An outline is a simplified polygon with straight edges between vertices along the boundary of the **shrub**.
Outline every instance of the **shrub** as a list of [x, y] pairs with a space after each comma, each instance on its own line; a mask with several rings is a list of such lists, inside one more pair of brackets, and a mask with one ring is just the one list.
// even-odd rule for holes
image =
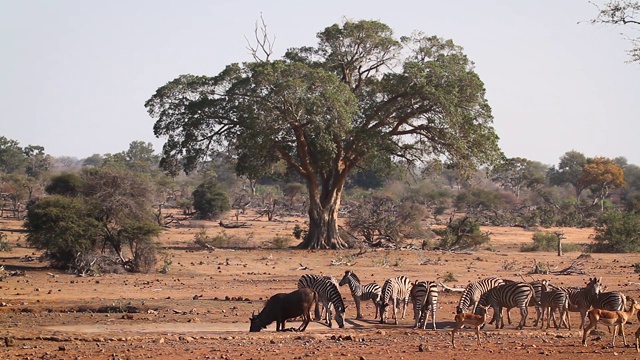
[[634, 272], [636, 273], [640, 273], [640, 263], [636, 263], [632, 265], [634, 268]]
[[625, 213], [617, 211], [609, 211], [599, 217], [595, 229], [595, 243], [590, 246], [593, 252], [617, 252], [621, 253], [640, 252], [640, 215], [633, 213]]
[[440, 237], [439, 247], [445, 249], [455, 249], [476, 247], [489, 242], [490, 238], [488, 234], [480, 230], [480, 225], [476, 220], [469, 217], [466, 217], [450, 221], [446, 228], [432, 230]]
[[307, 231], [300, 226], [301, 225], [296, 224], [293, 229], [293, 235], [296, 239], [301, 240], [305, 238], [307, 233]]
[[53, 177], [49, 183], [45, 188], [45, 192], [51, 195], [74, 196], [78, 195], [82, 186], [83, 181], [77, 174], [71, 173], [64, 173]]
[[200, 219], [211, 219], [219, 217], [225, 212], [230, 210], [230, 205], [228, 197], [224, 191], [220, 189], [217, 183], [211, 179], [200, 184], [192, 193], [193, 199], [193, 207], [197, 212]]
[[442, 278], [444, 282], [450, 282], [457, 281], [457, 279], [452, 272], [447, 272]]
[[554, 233], [550, 232], [537, 232], [532, 236], [533, 244], [527, 245], [523, 245], [520, 250], [524, 252], [541, 251], [557, 251], [558, 242], [559, 240], [558, 236]]
[[272, 247], [278, 249], [284, 249], [290, 247], [293, 241], [293, 239], [289, 236], [275, 236], [270, 242]]
[[12, 250], [11, 246], [8, 241], [7, 238], [6, 234], [0, 232], [0, 251], [5, 252], [9, 252]]

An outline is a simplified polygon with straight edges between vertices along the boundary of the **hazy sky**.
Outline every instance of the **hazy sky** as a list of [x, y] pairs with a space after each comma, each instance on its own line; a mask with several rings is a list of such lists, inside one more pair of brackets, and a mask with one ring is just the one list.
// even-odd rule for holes
[[397, 36], [408, 35], [414, 30], [454, 40], [476, 64], [476, 70], [485, 84], [501, 146], [507, 157], [521, 157], [557, 165], [559, 157], [569, 150], [577, 150], [588, 156], [626, 157], [630, 163], [640, 164], [640, 64], [626, 64], [629, 43], [619, 34], [625, 29], [591, 25], [586, 22], [597, 14], [597, 9], [586, 0], [512, 0], [320, 1], [165, 0], [107, 1], [69, 0], [0, 0], [0, 135], [19, 141], [21, 146], [42, 145], [48, 154], [79, 157], [124, 151], [133, 140], [151, 141], [159, 153], [164, 140], [153, 137], [153, 120], [147, 114], [143, 104], [158, 88], [181, 74], [215, 75], [231, 62], [250, 61], [245, 37], [252, 38], [255, 22], [262, 12], [270, 33], [276, 37], [273, 57], [280, 57], [287, 48], [316, 44], [315, 33], [346, 18], [380, 20], [393, 28]]

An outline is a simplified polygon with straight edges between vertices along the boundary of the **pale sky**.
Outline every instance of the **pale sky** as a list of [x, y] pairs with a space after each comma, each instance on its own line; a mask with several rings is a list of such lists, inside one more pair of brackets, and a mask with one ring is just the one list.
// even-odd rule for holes
[[[591, 25], [587, 21], [596, 15], [597, 9], [586, 0], [509, 0], [321, 1], [165, 0], [107, 1], [75, 0], [0, 0], [0, 135], [19, 141], [21, 146], [42, 145], [50, 155], [83, 157], [126, 150], [131, 140], [151, 141], [159, 153], [164, 140], [153, 137], [154, 120], [147, 115], [144, 103], [158, 88], [181, 74], [217, 75], [228, 63], [250, 61], [245, 37], [252, 38], [255, 22], [262, 12], [270, 34], [276, 36], [273, 59], [280, 57], [288, 47], [316, 46], [316, 33], [346, 17], [353, 20], [378, 20], [390, 26], [398, 37], [416, 30], [454, 40], [476, 64], [476, 70], [485, 85], [501, 147], [508, 157], [523, 157], [554, 166], [566, 151], [577, 150], [588, 156], [626, 157], [630, 163], [640, 165], [640, 64], [625, 64], [630, 44], [619, 34], [626, 29]], [[626, 34], [640, 36], [628, 29]]]

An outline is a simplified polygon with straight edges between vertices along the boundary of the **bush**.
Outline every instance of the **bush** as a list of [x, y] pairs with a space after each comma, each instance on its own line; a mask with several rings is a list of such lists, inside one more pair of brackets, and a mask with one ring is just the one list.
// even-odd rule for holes
[[270, 242], [273, 248], [280, 249], [282, 249], [289, 248], [294, 240], [291, 237], [287, 236], [275, 236]]
[[11, 246], [8, 241], [7, 238], [6, 234], [0, 232], [0, 251], [5, 252], [9, 252], [12, 250]]
[[81, 189], [83, 181], [77, 174], [71, 173], [64, 173], [53, 177], [49, 183], [45, 188], [45, 193], [52, 195], [56, 195], [69, 196], [73, 197], [78, 195]]
[[220, 217], [225, 212], [230, 210], [230, 205], [228, 197], [224, 191], [220, 189], [217, 183], [211, 179], [200, 184], [192, 193], [193, 199], [193, 207], [197, 212], [200, 219], [211, 219]]
[[557, 251], [558, 242], [559, 240], [558, 236], [554, 233], [550, 232], [537, 232], [532, 236], [533, 244], [529, 245], [524, 245], [520, 248], [522, 252], [543, 251]]
[[450, 221], [446, 228], [438, 229], [433, 229], [433, 232], [440, 236], [439, 247], [443, 249], [462, 249], [476, 247], [480, 245], [488, 243], [490, 239], [488, 233], [481, 232], [479, 223], [474, 219], [467, 217], [451, 221]]
[[297, 224], [296, 224], [293, 229], [293, 235], [296, 239], [301, 240], [305, 238], [306, 237], [307, 231]]
[[591, 250], [595, 252], [616, 252], [621, 253], [640, 252], [640, 216], [634, 213], [626, 213], [618, 211], [609, 211], [600, 216], [597, 221], [595, 229], [595, 243], [591, 245]]
[[30, 232], [27, 236], [27, 242], [39, 249], [45, 250], [45, 256], [51, 261], [51, 265], [58, 268], [64, 268], [73, 263], [77, 255], [92, 250], [96, 243], [100, 228], [98, 222], [86, 215], [89, 211], [82, 199], [53, 196], [44, 198], [32, 204], [29, 208], [24, 226]]
[[246, 247], [249, 241], [249, 238], [241, 238], [227, 234], [224, 230], [218, 234], [212, 237], [207, 235], [204, 226], [195, 234], [194, 240], [194, 244], [199, 247], [206, 248], [237, 248]]

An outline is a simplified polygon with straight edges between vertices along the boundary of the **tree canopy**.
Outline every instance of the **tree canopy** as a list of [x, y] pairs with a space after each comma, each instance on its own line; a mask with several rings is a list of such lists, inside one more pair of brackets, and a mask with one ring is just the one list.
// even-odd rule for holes
[[356, 167], [366, 167], [365, 157], [375, 151], [410, 162], [438, 159], [456, 163], [458, 167], [471, 169], [494, 162], [502, 156], [492, 124], [491, 110], [485, 98], [484, 84], [474, 70], [473, 64], [453, 41], [417, 33], [399, 38], [394, 37], [393, 30], [381, 22], [364, 20], [332, 25], [317, 34], [317, 46], [290, 49], [282, 59], [230, 64], [216, 76], [182, 75], [160, 87], [144, 106], [155, 120], [154, 134], [166, 138], [160, 164], [167, 170], [179, 162], [187, 172], [216, 156], [216, 151], [233, 148], [238, 158], [250, 159], [250, 164], [237, 168], [239, 175], [255, 175], [251, 170], [266, 169], [270, 163], [283, 160], [305, 180], [309, 197], [309, 231], [302, 248], [340, 248], [346, 245], [340, 238], [336, 222], [341, 197], [347, 177]]
[[[637, 16], [640, 14], [640, 2], [629, 0], [608, 0], [602, 7], [598, 7], [598, 13], [596, 18], [592, 19], [591, 23], [595, 24], [618, 25], [622, 25], [635, 31], [640, 30], [640, 17]], [[626, 36], [631, 43], [631, 47], [628, 51], [630, 58], [629, 62], [640, 62], [640, 37]]]

